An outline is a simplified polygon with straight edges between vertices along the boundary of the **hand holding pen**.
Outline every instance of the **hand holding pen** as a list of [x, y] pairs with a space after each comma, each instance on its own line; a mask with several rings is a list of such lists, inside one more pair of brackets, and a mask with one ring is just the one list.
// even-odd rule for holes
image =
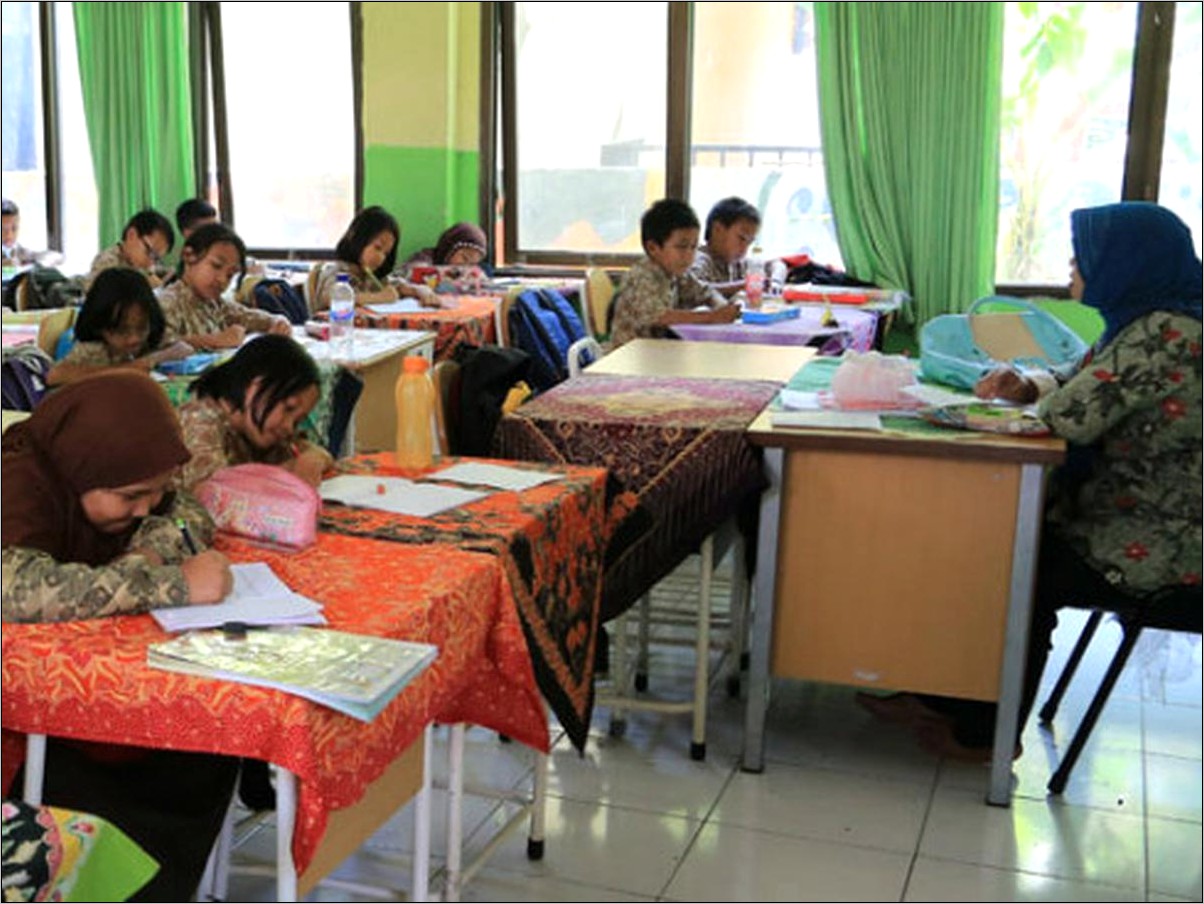
[[180, 531], [184, 544], [190, 555], [180, 566], [188, 589], [189, 603], [194, 604], [207, 604], [220, 602], [228, 595], [233, 586], [233, 577], [228, 559], [222, 554], [214, 550], [200, 551], [186, 523], [178, 518], [176, 524]]

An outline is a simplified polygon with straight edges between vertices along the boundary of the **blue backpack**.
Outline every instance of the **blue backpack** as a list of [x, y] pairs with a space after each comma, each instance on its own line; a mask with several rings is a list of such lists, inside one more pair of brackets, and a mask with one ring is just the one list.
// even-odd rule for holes
[[284, 279], [276, 278], [264, 278], [258, 280], [251, 290], [251, 305], [260, 310], [283, 315], [294, 325], [303, 325], [309, 318], [308, 307], [302, 295], [295, 286]]
[[587, 335], [578, 312], [558, 291], [551, 289], [528, 289], [517, 296], [509, 312], [508, 319], [511, 346], [525, 350], [531, 357], [528, 382], [536, 393], [545, 391], [568, 377], [567, 354], [571, 344]]

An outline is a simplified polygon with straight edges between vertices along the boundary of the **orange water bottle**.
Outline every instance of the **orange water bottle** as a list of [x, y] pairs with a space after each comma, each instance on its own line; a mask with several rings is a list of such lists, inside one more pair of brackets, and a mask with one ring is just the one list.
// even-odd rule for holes
[[429, 362], [421, 356], [413, 355], [403, 358], [401, 374], [395, 387], [396, 416], [396, 462], [399, 467], [410, 469], [421, 469], [430, 467], [433, 462], [433, 439], [432, 435], [434, 390], [429, 373]]

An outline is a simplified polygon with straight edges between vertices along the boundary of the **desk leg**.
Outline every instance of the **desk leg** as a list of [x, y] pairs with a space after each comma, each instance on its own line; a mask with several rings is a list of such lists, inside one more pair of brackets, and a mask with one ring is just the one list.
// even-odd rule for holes
[[747, 772], [762, 772], [764, 765], [764, 727], [770, 692], [770, 651], [775, 599], [778, 547], [778, 536], [785, 454], [783, 449], [765, 448], [764, 463], [769, 485], [761, 497], [759, 514], [757, 564], [749, 615], [751, 621], [749, 687], [746, 705], [742, 769]]
[[999, 685], [999, 696], [987, 802], [997, 806], [1009, 806], [1011, 801], [1012, 765], [1027, 656], [1027, 648], [1043, 498], [1043, 467], [1035, 464], [1022, 465], [1017, 509], [1009, 593], [1009, 601]]
[[295, 823], [297, 799], [297, 782], [294, 773], [276, 765], [276, 787], [277, 805], [276, 809], [277, 889], [277, 902], [296, 902], [298, 897], [298, 879], [292, 854], [292, 845]]
[[25, 767], [23, 790], [23, 801], [31, 806], [41, 806], [44, 787], [45, 764], [47, 744], [47, 736], [43, 734], [28, 734], [26, 738]]
[[429, 900], [429, 884], [431, 808], [432, 725], [428, 724], [424, 729], [421, 741], [423, 745], [423, 772], [421, 784], [415, 803], [415, 834], [414, 857], [412, 872], [411, 901], [422, 902]]
[[460, 900], [462, 877], [463, 754], [466, 726], [463, 722], [450, 725], [449, 752], [446, 882], [443, 901], [456, 902]]

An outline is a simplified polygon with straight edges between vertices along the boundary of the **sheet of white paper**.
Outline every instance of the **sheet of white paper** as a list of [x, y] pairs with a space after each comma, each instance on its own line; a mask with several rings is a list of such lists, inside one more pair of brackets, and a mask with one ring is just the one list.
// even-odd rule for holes
[[427, 475], [426, 480], [450, 481], [470, 485], [480, 485], [496, 487], [500, 489], [520, 491], [548, 482], [562, 480], [562, 475], [544, 472], [526, 470], [484, 463], [469, 462], [460, 463]]
[[404, 298], [393, 302], [370, 304], [367, 306], [372, 312], [380, 314], [403, 313], [410, 313], [419, 311], [423, 309], [421, 304], [415, 299], [411, 298]]
[[323, 499], [359, 507], [373, 508], [416, 517], [426, 517], [473, 502], [488, 495], [488, 493], [410, 481], [403, 478], [354, 475], [341, 475], [322, 482], [318, 490]]
[[881, 430], [880, 416], [873, 412], [824, 411], [783, 411], [771, 413], [771, 424], [775, 427], [792, 427], [828, 429]]
[[292, 591], [265, 563], [231, 565], [234, 582], [233, 589], [222, 603], [216, 604], [155, 610], [151, 614], [166, 631], [179, 631], [220, 626], [224, 623], [237, 621], [257, 625], [280, 624], [326, 624], [321, 605]]
[[956, 405], [963, 405], [973, 402], [979, 401], [973, 393], [961, 392], [929, 384], [916, 384], [902, 387], [902, 392], [918, 400], [928, 407], [944, 407]]
[[807, 392], [795, 390], [781, 389], [779, 396], [782, 405], [789, 410], [820, 410], [822, 406], [817, 392]]

